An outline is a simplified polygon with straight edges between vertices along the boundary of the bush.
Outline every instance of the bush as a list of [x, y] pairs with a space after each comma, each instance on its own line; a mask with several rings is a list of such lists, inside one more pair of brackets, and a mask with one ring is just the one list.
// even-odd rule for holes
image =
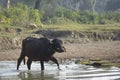
[[10, 23], [13, 25], [25, 25], [26, 21], [28, 20], [27, 11], [23, 9], [17, 7], [13, 7], [11, 8], [10, 8], [9, 12], [9, 16], [12, 22]]
[[32, 23], [40, 24], [41, 23], [40, 19], [40, 15], [39, 10], [33, 9], [32, 8], [29, 12], [29, 22]]
[[40, 22], [40, 14], [38, 10], [31, 9], [29, 8], [25, 5], [18, 3], [17, 5], [12, 7], [8, 10], [9, 9], [4, 9], [3, 12], [0, 13], [0, 20], [5, 22], [5, 23], [13, 25], [17, 25], [26, 26], [26, 24], [31, 23], [40, 24], [41, 20]]

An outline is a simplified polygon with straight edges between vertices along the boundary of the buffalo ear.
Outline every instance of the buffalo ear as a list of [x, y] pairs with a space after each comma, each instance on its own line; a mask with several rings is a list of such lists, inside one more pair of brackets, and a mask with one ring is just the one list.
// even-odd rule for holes
[[54, 39], [52, 40], [50, 40], [50, 44], [54, 44]]
[[53, 39], [51, 42], [53, 45], [55, 43], [57, 39]]

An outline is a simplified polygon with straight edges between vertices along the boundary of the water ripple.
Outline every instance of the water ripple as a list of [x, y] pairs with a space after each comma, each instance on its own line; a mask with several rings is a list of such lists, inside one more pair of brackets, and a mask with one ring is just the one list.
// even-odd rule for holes
[[16, 70], [16, 61], [1, 61], [0, 64], [0, 80], [120, 80], [120, 68], [115, 67], [105, 68], [95, 68], [91, 66], [87, 66], [79, 64], [69, 63], [71, 64], [60, 64], [60, 66], [62, 70], [58, 70], [56, 64], [50, 64], [46, 63], [45, 66], [45, 71], [43, 72], [41, 72], [40, 67], [40, 63], [36, 62], [35, 61], [32, 65], [32, 69], [30, 70], [31, 71], [27, 70], [27, 66], [22, 64], [21, 63], [20, 70]]

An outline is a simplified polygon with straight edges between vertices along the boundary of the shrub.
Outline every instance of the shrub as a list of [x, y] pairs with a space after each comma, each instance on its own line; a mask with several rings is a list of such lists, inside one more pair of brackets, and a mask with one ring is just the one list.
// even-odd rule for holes
[[26, 24], [31, 23], [40, 24], [41, 20], [40, 22], [40, 14], [38, 10], [36, 10], [29, 8], [25, 5], [19, 3], [17, 4], [14, 6], [13, 6], [8, 10], [9, 9], [4, 9], [3, 12], [0, 13], [0, 20], [4, 21], [6, 23], [13, 25], [17, 25], [26, 26]]

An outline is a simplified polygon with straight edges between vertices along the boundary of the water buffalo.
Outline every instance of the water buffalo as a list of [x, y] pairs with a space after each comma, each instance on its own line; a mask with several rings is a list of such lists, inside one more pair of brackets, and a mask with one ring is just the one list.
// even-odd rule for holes
[[22, 42], [22, 48], [20, 56], [18, 59], [17, 66], [17, 70], [19, 70], [19, 67], [22, 60], [24, 60], [24, 64], [25, 62], [25, 56], [26, 56], [28, 57], [27, 64], [28, 69], [30, 70], [32, 61], [40, 61], [41, 65], [41, 70], [44, 70], [44, 61], [48, 61], [50, 60], [56, 63], [58, 67], [58, 69], [60, 69], [59, 66], [59, 64], [57, 60], [53, 55], [55, 52], [60, 52], [58, 53], [65, 52], [66, 50], [64, 46], [63, 47], [63, 43], [62, 41], [58, 39], [53, 39], [51, 42], [49, 39], [45, 38], [38, 38], [29, 37], [25, 38]]

